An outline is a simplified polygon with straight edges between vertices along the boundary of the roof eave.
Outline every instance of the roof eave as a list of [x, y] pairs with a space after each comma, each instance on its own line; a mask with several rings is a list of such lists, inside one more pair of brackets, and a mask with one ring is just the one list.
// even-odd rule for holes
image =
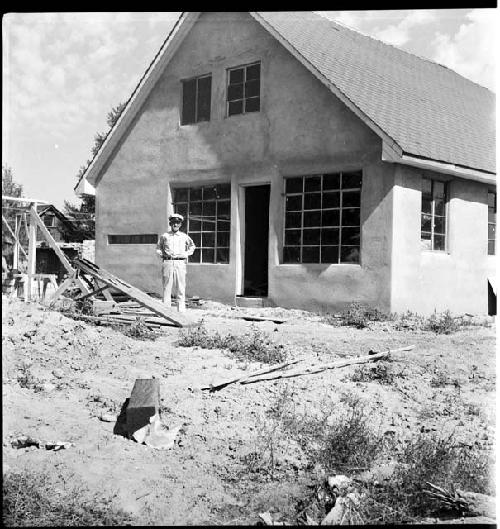
[[189, 31], [201, 12], [187, 12], [182, 14], [153, 61], [138, 84], [115, 125], [110, 131], [98, 152], [87, 168], [81, 180], [85, 179], [95, 187], [100, 181], [102, 169], [125, 132], [149, 94], [186, 35]]
[[448, 174], [462, 178], [496, 186], [496, 174], [472, 168], [469, 168], [427, 158], [419, 157], [404, 152], [399, 155], [384, 142], [382, 152], [382, 161], [393, 163], [398, 163], [415, 167], [422, 169]]

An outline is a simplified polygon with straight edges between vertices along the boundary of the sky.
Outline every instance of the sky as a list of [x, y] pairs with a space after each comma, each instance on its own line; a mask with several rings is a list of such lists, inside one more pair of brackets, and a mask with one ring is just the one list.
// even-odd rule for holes
[[[112, 108], [127, 100], [164, 41], [180, 13], [168, 12], [155, 13], [121, 12], [73, 13], [11, 13], [4, 15], [2, 26], [3, 51], [2, 164], [11, 168], [16, 182], [22, 184], [26, 197], [44, 200], [62, 208], [65, 200], [75, 204], [80, 202], [73, 190], [80, 167], [87, 164], [96, 133], [108, 131], [106, 116]], [[415, 54], [447, 66], [475, 82], [495, 92], [496, 35], [498, 27], [498, 9], [442, 9], [438, 10], [350, 11], [324, 11], [320, 13], [349, 27]]]

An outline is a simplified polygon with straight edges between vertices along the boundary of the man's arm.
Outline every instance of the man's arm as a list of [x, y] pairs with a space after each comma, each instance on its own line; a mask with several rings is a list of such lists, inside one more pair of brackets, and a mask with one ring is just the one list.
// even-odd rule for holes
[[194, 252], [196, 248], [196, 247], [192, 239], [187, 235], [186, 236], [186, 257], [187, 257], [191, 256]]
[[156, 251], [157, 254], [162, 258], [172, 257], [172, 255], [169, 247], [168, 240], [165, 236], [166, 235], [161, 235], [157, 244]]

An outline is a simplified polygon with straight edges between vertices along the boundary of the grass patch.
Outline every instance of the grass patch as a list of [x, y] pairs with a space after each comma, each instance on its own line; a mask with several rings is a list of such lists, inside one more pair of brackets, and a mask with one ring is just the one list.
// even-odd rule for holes
[[277, 344], [267, 335], [253, 326], [251, 331], [242, 335], [236, 335], [230, 334], [222, 335], [218, 332], [210, 332], [205, 328], [203, 321], [195, 327], [180, 331], [180, 337], [177, 344], [183, 347], [192, 347], [194, 346], [206, 349], [219, 349], [226, 350], [233, 356], [239, 360], [258, 362], [269, 364], [281, 363], [286, 361], [288, 355], [282, 344]]
[[384, 385], [392, 385], [397, 377], [402, 377], [403, 373], [395, 373], [389, 362], [377, 362], [373, 364], [367, 364], [358, 366], [350, 378], [351, 381], [356, 382], [377, 382]]
[[325, 316], [325, 322], [337, 326], [352, 326], [360, 329], [368, 327], [371, 322], [384, 321], [390, 320], [390, 316], [379, 310], [357, 302], [354, 302], [338, 315], [337, 316], [329, 315]]
[[130, 516], [125, 512], [113, 506], [113, 499], [92, 492], [72, 476], [66, 478], [61, 475], [55, 479], [44, 473], [26, 470], [19, 472], [11, 472], [3, 476], [3, 525], [15, 527], [38, 526], [75, 526], [122, 525], [130, 521]]

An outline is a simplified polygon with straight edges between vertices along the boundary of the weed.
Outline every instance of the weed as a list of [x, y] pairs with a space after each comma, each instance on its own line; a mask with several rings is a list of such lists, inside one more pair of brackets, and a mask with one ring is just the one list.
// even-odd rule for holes
[[324, 320], [325, 322], [333, 325], [352, 326], [360, 329], [368, 327], [370, 322], [382, 321], [386, 321], [390, 319], [389, 315], [385, 314], [377, 308], [373, 308], [357, 302], [354, 302], [347, 307], [341, 314], [337, 316], [327, 315]]
[[368, 382], [375, 381], [385, 385], [389, 385], [393, 384], [395, 379], [398, 375], [394, 373], [391, 367], [384, 362], [379, 362], [369, 365], [362, 365], [356, 368], [351, 378], [352, 382]]
[[439, 372], [435, 372], [433, 377], [430, 382], [430, 386], [434, 388], [440, 388], [444, 387], [450, 383], [449, 379], [444, 372], [440, 371]]
[[442, 313], [434, 312], [426, 321], [422, 330], [426, 330], [434, 332], [437, 334], [449, 334], [458, 330], [460, 326], [458, 322], [451, 314], [449, 310]]
[[30, 365], [26, 363], [22, 363], [18, 368], [17, 381], [20, 387], [30, 389], [34, 388], [37, 382], [36, 379], [31, 371]]
[[287, 358], [287, 354], [282, 345], [274, 342], [266, 334], [254, 327], [251, 331], [242, 335], [235, 335], [231, 334], [223, 335], [217, 332], [209, 333], [202, 320], [196, 327], [180, 332], [180, 338], [177, 345], [184, 347], [191, 347], [195, 346], [207, 349], [226, 349], [236, 358], [241, 361], [250, 361], [271, 364], [284, 362]]
[[3, 484], [3, 521], [6, 526], [84, 526], [107, 525], [121, 525], [130, 520], [130, 515], [112, 506], [112, 498], [103, 497], [97, 493], [93, 493], [81, 483], [77, 483], [72, 475], [70, 480], [60, 476], [56, 479], [50, 478], [49, 474], [27, 470], [19, 472], [12, 472], [4, 475]]
[[395, 322], [394, 329], [400, 331], [413, 331], [422, 330], [425, 324], [425, 317], [417, 314], [410, 311], [407, 311], [399, 315], [395, 316]]
[[156, 340], [159, 335], [149, 328], [145, 322], [145, 319], [142, 317], [138, 317], [128, 326], [124, 326], [123, 332], [125, 335], [135, 339], [142, 340]]

